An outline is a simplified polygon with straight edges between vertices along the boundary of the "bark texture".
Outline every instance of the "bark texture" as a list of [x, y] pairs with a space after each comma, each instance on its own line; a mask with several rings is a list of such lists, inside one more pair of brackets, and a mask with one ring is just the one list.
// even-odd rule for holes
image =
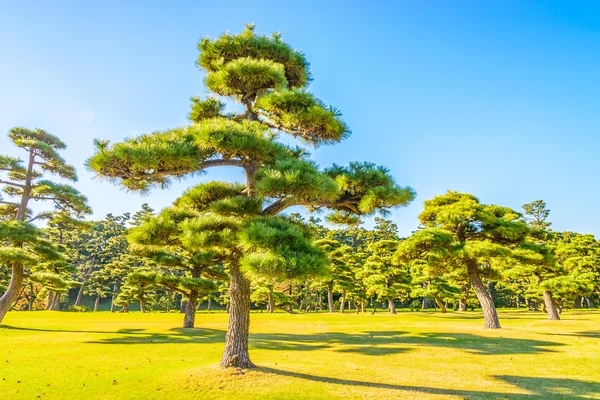
[[189, 296], [186, 301], [187, 305], [185, 312], [183, 328], [195, 328], [195, 320], [198, 303], [198, 291], [191, 291]]
[[231, 367], [244, 368], [254, 368], [255, 366], [250, 359], [248, 349], [248, 341], [250, 318], [250, 281], [244, 277], [237, 262], [230, 263], [230, 286], [229, 323], [226, 338], [225, 348], [221, 362], [221, 366], [225, 368]]
[[543, 295], [544, 303], [546, 307], [546, 311], [548, 315], [548, 319], [551, 320], [560, 320], [559, 312], [558, 312], [555, 301], [554, 300], [550, 291], [546, 290], [543, 293]]
[[328, 284], [327, 291], [328, 302], [329, 312], [334, 314], [335, 310], [333, 295], [333, 281], [332, 281]]
[[389, 306], [390, 314], [397, 314], [396, 309], [395, 303], [393, 298], [389, 297], [388, 298], [388, 302]]
[[498, 317], [497, 312], [490, 294], [481, 280], [479, 272], [475, 263], [470, 263], [468, 266], [468, 272], [471, 284], [483, 310], [485, 323], [484, 324], [484, 328], [489, 329], [497, 329], [501, 328]]
[[9, 286], [4, 294], [0, 298], [0, 322], [1, 322], [19, 296], [20, 290], [24, 279], [24, 275], [23, 266], [13, 265], [12, 268], [12, 274]]

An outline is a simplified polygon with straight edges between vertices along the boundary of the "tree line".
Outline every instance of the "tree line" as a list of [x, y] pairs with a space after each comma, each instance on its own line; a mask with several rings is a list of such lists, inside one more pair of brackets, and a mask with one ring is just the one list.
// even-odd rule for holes
[[[86, 221], [91, 212], [85, 197], [63, 181], [76, 181], [75, 171], [59, 154], [66, 144], [41, 129], [12, 128], [8, 136], [26, 155], [25, 160], [0, 155], [3, 192], [0, 211], [0, 322], [10, 309], [59, 309], [69, 293], [77, 293], [72, 309], [81, 311], [83, 294], [93, 297], [96, 310], [102, 299], [110, 298], [111, 310], [127, 312], [131, 304], [138, 304], [141, 311], [179, 309], [185, 312], [184, 327], [192, 327], [199, 304], [204, 301], [225, 306], [230, 316], [222, 367], [253, 368], [248, 352], [248, 332], [251, 308], [292, 312], [317, 310], [375, 312], [377, 307], [396, 313], [396, 307], [435, 307], [441, 310], [482, 307], [486, 328], [500, 328], [496, 306], [541, 308], [556, 320], [563, 308], [577, 301], [591, 307], [598, 299], [599, 245], [592, 235], [551, 231], [545, 204], [541, 200], [525, 205], [523, 214], [506, 207], [482, 203], [473, 195], [450, 191], [425, 202], [419, 229], [407, 238], [398, 238], [398, 228], [388, 219], [377, 217], [373, 230], [361, 226], [366, 217], [384, 216], [392, 209], [409, 205], [417, 194], [411, 187], [398, 185], [387, 168], [364, 161], [322, 168], [310, 159], [309, 148], [337, 143], [351, 134], [337, 109], [324, 103], [307, 89], [312, 77], [304, 54], [290, 47], [278, 34], [259, 36], [249, 24], [243, 32], [200, 40], [197, 64], [205, 72], [205, 86], [212, 96], [191, 98], [190, 125], [146, 134], [115, 143], [96, 139], [94, 153], [85, 164], [100, 177], [135, 192], [167, 187], [173, 179], [188, 178], [214, 167], [234, 167], [244, 172], [244, 182], [211, 181], [192, 186], [170, 206], [156, 213], [146, 205], [133, 214], [109, 215], [101, 221]], [[289, 212], [291, 206], [325, 212], [325, 221]], [[280, 140], [283, 133], [292, 137], [299, 145]], [[44, 229], [35, 222], [46, 220]], [[226, 104], [237, 104], [229, 112]]]

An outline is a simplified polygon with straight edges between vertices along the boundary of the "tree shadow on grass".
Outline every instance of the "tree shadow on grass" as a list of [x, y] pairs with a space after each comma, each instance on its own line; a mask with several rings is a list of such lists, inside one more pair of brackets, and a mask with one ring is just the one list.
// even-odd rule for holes
[[379, 382], [369, 382], [331, 377], [327, 377], [266, 367], [257, 369], [264, 373], [330, 384], [402, 391], [407, 391], [431, 395], [454, 396], [459, 396], [466, 399], [533, 399], [537, 400], [546, 399], [576, 399], [589, 398], [600, 393], [600, 384], [595, 382], [588, 382], [571, 379], [538, 378], [514, 376], [493, 376], [529, 393], [472, 391], [468, 390], [436, 388], [424, 386], [399, 385]]
[[201, 344], [220, 343], [224, 342], [226, 332], [222, 330], [202, 328], [191, 328], [187, 329], [179, 328], [173, 328], [167, 333], [139, 332], [131, 335], [121, 330], [112, 333], [121, 334], [123, 336], [116, 337], [100, 338], [102, 339], [87, 342], [87, 343], [106, 344], [181, 344], [192, 343]]
[[83, 333], [90, 334], [119, 335], [119, 336], [103, 338], [97, 340], [87, 341], [87, 343], [116, 344], [184, 343], [214, 343], [223, 342], [226, 332], [222, 330], [198, 328], [187, 329], [181, 328], [172, 328], [166, 333], [156, 333], [140, 328], [127, 328], [116, 330], [80, 330], [58, 329], [31, 328], [0, 325], [0, 329], [37, 332], [60, 333]]
[[374, 355], [398, 354], [413, 349], [405, 345], [410, 345], [451, 348], [459, 349], [475, 354], [485, 355], [530, 354], [546, 353], [556, 351], [548, 347], [564, 346], [563, 344], [554, 342], [514, 338], [488, 337], [461, 333], [428, 333], [414, 334], [398, 331], [367, 331], [353, 334], [333, 332], [310, 334], [255, 334], [250, 336], [250, 347], [258, 349], [296, 351], [311, 351], [329, 349], [340, 352]]

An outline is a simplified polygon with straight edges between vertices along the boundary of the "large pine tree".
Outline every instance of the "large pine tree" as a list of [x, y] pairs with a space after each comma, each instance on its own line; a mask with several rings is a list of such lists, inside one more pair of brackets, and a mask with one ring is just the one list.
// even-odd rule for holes
[[166, 131], [142, 135], [116, 144], [98, 140], [96, 153], [87, 163], [98, 175], [121, 182], [127, 189], [145, 191], [155, 186], [166, 187], [171, 179], [193, 175], [212, 167], [230, 166], [240, 168], [244, 173], [246, 182], [233, 184], [214, 182], [190, 190], [176, 205], [197, 213], [184, 222], [188, 238], [198, 251], [210, 250], [224, 255], [230, 282], [229, 326], [221, 365], [225, 367], [253, 367], [248, 352], [250, 282], [244, 271], [287, 279], [309, 275], [322, 267], [322, 252], [312, 245], [307, 231], [294, 222], [277, 216], [291, 206], [306, 206], [309, 210], [328, 209], [343, 215], [370, 215], [380, 210], [409, 204], [416, 195], [411, 188], [398, 186], [385, 168], [368, 163], [355, 162], [347, 166], [335, 165], [322, 171], [310, 158], [305, 148], [288, 146], [278, 141], [280, 132], [287, 133], [306, 145], [317, 146], [338, 143], [351, 133], [335, 108], [326, 105], [306, 89], [311, 79], [308, 63], [303, 54], [283, 42], [280, 35], [259, 36], [249, 24], [240, 35], [224, 34], [214, 39], [208, 38], [200, 40], [198, 66], [206, 72], [205, 84], [209, 91], [238, 103], [244, 111], [226, 113], [224, 103], [216, 98], [192, 98], [191, 125]]

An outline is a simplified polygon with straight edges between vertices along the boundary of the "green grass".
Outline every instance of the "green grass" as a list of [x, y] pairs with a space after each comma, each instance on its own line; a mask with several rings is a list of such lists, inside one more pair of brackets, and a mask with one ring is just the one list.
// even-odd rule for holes
[[436, 399], [495, 399], [600, 398], [600, 313], [596, 311], [571, 311], [563, 313], [563, 321], [549, 323], [541, 313], [501, 311], [502, 330], [483, 330], [481, 313], [402, 313], [398, 315], [252, 314], [251, 341], [251, 358], [261, 368], [250, 371], [222, 370], [218, 366], [223, 346], [227, 314], [198, 314], [196, 330], [179, 329], [182, 319], [180, 314], [148, 314], [72, 313], [48, 312], [10, 312], [0, 327], [0, 399], [7, 399], [321, 399]]

